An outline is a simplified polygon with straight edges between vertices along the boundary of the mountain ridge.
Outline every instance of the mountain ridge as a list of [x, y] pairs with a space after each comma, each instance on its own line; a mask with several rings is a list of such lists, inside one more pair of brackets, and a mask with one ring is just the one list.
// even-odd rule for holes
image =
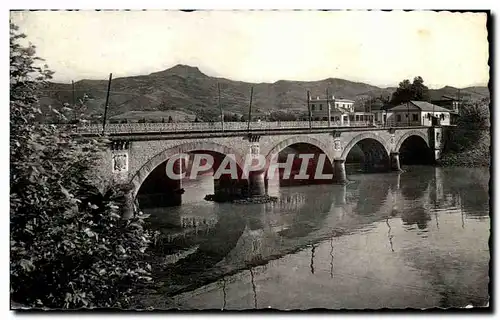
[[[108, 113], [112, 117], [132, 111], [150, 112], [155, 111], [180, 111], [203, 120], [213, 120], [220, 115], [218, 91], [220, 85], [220, 99], [223, 110], [228, 113], [247, 114], [250, 97], [250, 88], [253, 87], [252, 105], [255, 112], [267, 113], [273, 110], [286, 109], [295, 112], [306, 112], [306, 94], [309, 89], [312, 98], [318, 96], [325, 97], [327, 88], [330, 96], [352, 99], [358, 102], [371, 97], [390, 96], [396, 87], [383, 88], [361, 82], [329, 77], [325, 79], [312, 81], [279, 80], [272, 83], [253, 83], [206, 75], [197, 67], [180, 64], [171, 68], [149, 74], [117, 78], [112, 80]], [[87, 103], [88, 107], [83, 113], [87, 116], [99, 117], [103, 112], [107, 88], [107, 80], [83, 79], [75, 82], [75, 97], [80, 98], [85, 94], [92, 98]], [[48, 104], [56, 107], [72, 102], [72, 84], [50, 82], [40, 98], [42, 110], [48, 110]], [[475, 98], [489, 95], [488, 88], [477, 86], [461, 89], [462, 94]], [[456, 88], [446, 86], [440, 89], [430, 91], [432, 93], [451, 95]]]

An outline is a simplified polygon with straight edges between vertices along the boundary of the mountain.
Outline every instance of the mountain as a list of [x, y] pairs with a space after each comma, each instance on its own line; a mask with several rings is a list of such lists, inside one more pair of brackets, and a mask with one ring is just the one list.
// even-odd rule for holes
[[[257, 113], [280, 109], [287, 109], [294, 112], [306, 112], [306, 91], [310, 91], [311, 97], [326, 96], [326, 90], [337, 98], [346, 98], [358, 101], [368, 97], [390, 96], [396, 88], [381, 88], [363, 83], [333, 78], [310, 82], [281, 80], [273, 83], [250, 83], [208, 76], [195, 67], [184, 65], [177, 65], [169, 69], [145, 75], [117, 78], [112, 80], [108, 112], [108, 118], [123, 118], [130, 114], [136, 118], [144, 114], [165, 117], [172, 116], [173, 120], [191, 119], [195, 117], [205, 120], [215, 119], [220, 113], [218, 102], [218, 84], [220, 88], [220, 102], [225, 113], [247, 114], [251, 87], [253, 87], [253, 111]], [[102, 116], [106, 97], [107, 80], [82, 80], [75, 83], [75, 95], [77, 100], [85, 94], [91, 99], [86, 103], [88, 108], [82, 112], [87, 116], [98, 117]], [[72, 84], [49, 83], [43, 92], [44, 94], [40, 99], [42, 110], [47, 111], [48, 105], [57, 106], [72, 102]], [[470, 92], [484, 92], [485, 87], [473, 87]], [[453, 90], [446, 87], [442, 89], [447, 94]]]
[[448, 86], [435, 90], [431, 90], [431, 100], [439, 100], [442, 96], [446, 96], [456, 98], [460, 97], [461, 99], [468, 100], [474, 100], [472, 101], [480, 100], [484, 98], [489, 98], [489, 89], [486, 87], [476, 86], [459, 89], [454, 87]]

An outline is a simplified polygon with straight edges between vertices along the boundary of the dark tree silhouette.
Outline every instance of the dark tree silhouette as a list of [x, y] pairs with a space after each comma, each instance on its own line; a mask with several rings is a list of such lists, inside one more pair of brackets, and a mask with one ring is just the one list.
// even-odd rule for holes
[[424, 85], [424, 81], [421, 76], [414, 77], [413, 83], [406, 79], [399, 83], [399, 86], [393, 94], [390, 102], [392, 106], [393, 105], [397, 105], [408, 102], [412, 100], [423, 101], [429, 101], [430, 99], [429, 91], [428, 87]]

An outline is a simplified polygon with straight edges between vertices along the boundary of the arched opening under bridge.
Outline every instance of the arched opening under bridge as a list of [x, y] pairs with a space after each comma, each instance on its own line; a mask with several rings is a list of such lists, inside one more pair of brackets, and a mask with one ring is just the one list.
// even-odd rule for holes
[[[278, 151], [277, 160], [280, 166], [273, 176], [271, 172], [267, 172], [272, 176], [267, 176], [268, 184], [272, 189], [272, 185], [286, 186], [320, 184], [327, 184], [332, 183], [333, 171], [333, 165], [329, 157], [322, 148], [312, 143], [304, 142], [297, 142], [289, 145]], [[283, 168], [286, 164], [287, 168]]]
[[365, 138], [356, 142], [349, 150], [346, 157], [346, 169], [351, 172], [362, 172], [366, 173], [379, 172], [385, 172], [389, 170], [390, 163], [389, 156], [385, 147], [381, 142], [373, 138]]
[[428, 146], [427, 142], [421, 136], [415, 135], [411, 135], [403, 141], [399, 150], [399, 156], [401, 165], [429, 165], [435, 163], [434, 157], [432, 149]]
[[[212, 195], [222, 198], [238, 198], [243, 196], [247, 192], [248, 184], [247, 179], [241, 179], [242, 173], [241, 167], [236, 160], [228, 157], [222, 153], [211, 150], [195, 150], [184, 153], [188, 156], [186, 159], [179, 159], [179, 154], [174, 154], [158, 165], [149, 173], [142, 183], [137, 193], [137, 199], [141, 208], [177, 206], [183, 203], [190, 203], [204, 201], [206, 195]], [[183, 172], [184, 176], [181, 180], [167, 176], [167, 169], [169, 161], [172, 161], [170, 167], [176, 175]], [[217, 177], [214, 176], [222, 164], [225, 169], [224, 173]], [[210, 162], [209, 158], [213, 158], [213, 163], [210, 167]], [[200, 166], [209, 168], [199, 170]], [[236, 170], [228, 170], [232, 167]]]

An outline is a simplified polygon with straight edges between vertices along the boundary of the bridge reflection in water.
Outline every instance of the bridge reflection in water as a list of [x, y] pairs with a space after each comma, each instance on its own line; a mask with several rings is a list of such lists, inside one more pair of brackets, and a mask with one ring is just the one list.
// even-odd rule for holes
[[[153, 224], [158, 226], [164, 235], [162, 255], [166, 259], [156, 267], [155, 275], [169, 284], [160, 290], [159, 296], [170, 296], [191, 290], [195, 291], [178, 295], [175, 299], [181, 304], [190, 305], [190, 295], [222, 291], [226, 297], [230, 297], [228, 286], [233, 282], [238, 283], [236, 290], [231, 284], [231, 290], [245, 291], [244, 284], [248, 285], [248, 303], [233, 301], [229, 307], [226, 300], [218, 306], [209, 296], [201, 305], [208, 307], [238, 308], [239, 302], [246, 308], [263, 307], [268, 296], [259, 300], [259, 285], [254, 284], [257, 279], [268, 276], [270, 281], [279, 283], [284, 274], [275, 270], [277, 265], [288, 268], [287, 277], [294, 273], [296, 268], [307, 268], [310, 274], [317, 276], [326, 270], [330, 279], [349, 271], [351, 262], [335, 260], [347, 252], [346, 239], [364, 238], [377, 230], [382, 230], [380, 241], [375, 244], [382, 260], [399, 255], [399, 262], [432, 274], [432, 264], [428, 264], [429, 254], [425, 248], [431, 245], [436, 252], [452, 249], [460, 253], [461, 247], [450, 248], [448, 243], [435, 233], [455, 228], [457, 222], [463, 232], [467, 232], [467, 225], [475, 220], [484, 221], [488, 219], [487, 178], [470, 172], [428, 167], [412, 167], [404, 173], [352, 175], [353, 183], [346, 185], [323, 185], [288, 187], [280, 187], [278, 183], [271, 181], [268, 186], [270, 195], [279, 195], [279, 202], [257, 205], [220, 204], [200, 201], [196, 196], [213, 187], [209, 180], [205, 183], [198, 181], [194, 188], [188, 188], [185, 205], [179, 207], [148, 209], [147, 213], [152, 213]], [[373, 259], [368, 243], [362, 244], [353, 241], [352, 246], [358, 246], [359, 264], [368, 258]], [[419, 249], [422, 257], [416, 258], [412, 256], [409, 241], [424, 241]], [[485, 291], [479, 288], [474, 295], [477, 301], [484, 301]], [[448, 279], [433, 279], [441, 288]], [[438, 243], [428, 244], [429, 239], [437, 236]], [[485, 243], [476, 243], [478, 250], [483, 250]], [[449, 304], [462, 299], [449, 297]], [[448, 237], [456, 238], [455, 229]], [[370, 269], [371, 260], [362, 270]], [[439, 246], [439, 242], [446, 242], [442, 250]], [[297, 265], [290, 265], [289, 259], [293, 259]], [[479, 264], [483, 263], [484, 257], [480, 255]], [[467, 234], [473, 241], [475, 235]]]

